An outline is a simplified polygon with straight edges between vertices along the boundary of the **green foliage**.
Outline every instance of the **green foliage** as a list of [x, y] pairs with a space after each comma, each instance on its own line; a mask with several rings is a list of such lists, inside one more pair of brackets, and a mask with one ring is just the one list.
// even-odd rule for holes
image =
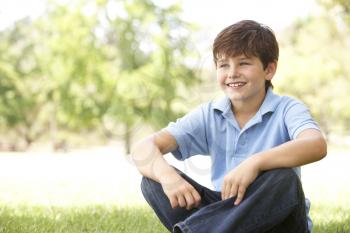
[[96, 17], [84, 14], [81, 5], [76, 6], [72, 4], [67, 6], [57, 5], [53, 5], [50, 11], [36, 22], [36, 26], [41, 29], [42, 37], [42, 42], [45, 50], [41, 60], [41, 66], [44, 67], [44, 74], [48, 76], [47, 98], [53, 106], [57, 115], [58, 124], [73, 130], [75, 130], [98, 127], [99, 119], [103, 113], [105, 107], [103, 101], [110, 96], [109, 86], [114, 84], [110, 77], [110, 69], [105, 63], [103, 55], [97, 46], [98, 40], [93, 30], [97, 27], [97, 22]]
[[296, 22], [286, 33], [282, 43], [279, 75], [280, 77], [275, 80], [278, 91], [292, 95], [304, 101], [310, 108], [313, 115], [318, 121], [325, 132], [328, 133], [332, 130], [349, 130], [350, 111], [348, 107], [348, 91], [350, 87], [349, 77], [350, 69], [346, 62], [350, 59], [350, 47], [349, 32], [341, 29], [334, 19], [325, 14], [324, 15], [311, 17]]
[[324, 6], [328, 11], [330, 11], [338, 17], [340, 16], [344, 21], [347, 25], [350, 25], [350, 1], [346, 0], [319, 0], [320, 4]]
[[[27, 146], [44, 135], [51, 135], [54, 145], [61, 131], [81, 133], [90, 131], [101, 132], [107, 137], [123, 137], [128, 153], [134, 131], [141, 125], [149, 125], [158, 130], [184, 113], [186, 101], [184, 97], [189, 95], [191, 88], [200, 82], [192, 63], [197, 57], [195, 46], [191, 41], [191, 34], [194, 30], [194, 26], [181, 20], [181, 7], [177, 4], [161, 7], [150, 0], [115, 1], [111, 0], [73, 0], [64, 5], [49, 0], [45, 14], [32, 22], [28, 18], [18, 22], [12, 27], [0, 32], [0, 123], [1, 134], [14, 144], [24, 142]], [[347, 101], [348, 97], [350, 68], [347, 64], [350, 54], [349, 6], [348, 1], [336, 0], [319, 0], [321, 5], [325, 7], [325, 13], [296, 21], [285, 33], [281, 43], [281, 57], [278, 78], [274, 80], [278, 91], [295, 96], [303, 100], [311, 109], [312, 113], [326, 132], [350, 130], [350, 112]]]
[[[195, 55], [189, 51], [194, 51], [190, 41], [191, 26], [179, 19], [180, 8], [176, 4], [165, 8], [158, 7], [151, 1], [134, 0], [122, 2], [106, 1], [100, 5], [100, 12], [104, 12], [106, 23], [109, 27], [105, 31], [106, 40], [104, 45], [112, 49], [108, 54], [109, 58], [117, 64], [119, 71], [115, 91], [115, 98], [110, 101], [108, 109], [102, 119], [103, 129], [109, 134], [115, 134], [121, 122], [124, 126], [124, 133], [127, 152], [129, 152], [130, 140], [133, 130], [141, 124], [147, 123], [157, 129], [163, 127], [170, 121], [182, 114], [173, 104], [177, 99], [181, 98], [183, 90], [188, 90], [191, 86], [199, 81], [191, 67], [185, 62]], [[109, 4], [116, 4], [117, 13], [109, 11]], [[116, 123], [113, 119], [117, 119]]]
[[[150, 125], [158, 129], [183, 113], [172, 104], [181, 97], [193, 85], [199, 81], [188, 61], [195, 55], [193, 47], [190, 42], [191, 25], [179, 19], [181, 10], [177, 4], [162, 8], [149, 1], [140, 0], [124, 1], [83, 1], [75, 0], [63, 5], [53, 1], [49, 1], [46, 12], [33, 22], [27, 21], [25, 25], [19, 21], [15, 27], [3, 32], [0, 41], [1, 58], [0, 67], [1, 82], [0, 87], [4, 95], [0, 97], [1, 108], [0, 113], [2, 129], [12, 131], [19, 125], [24, 125], [29, 132], [36, 125], [40, 132], [47, 132], [49, 126], [52, 134], [62, 129], [77, 132], [89, 130], [102, 130], [107, 137], [120, 136], [125, 138], [127, 151], [129, 150], [133, 129], [141, 123]], [[30, 141], [36, 140], [38, 136], [32, 135]]]
[[[124, 4], [116, 3], [119, 11], [130, 17], [126, 17], [121, 13], [113, 15], [112, 13], [108, 14], [107, 4], [112, 2], [107, 1], [104, 7], [110, 26], [106, 33], [108, 46], [116, 45], [116, 50], [112, 59], [119, 60], [119, 69], [122, 71], [118, 79], [116, 90], [120, 101], [117, 103], [111, 103], [111, 108], [109, 112], [112, 118], [116, 117], [121, 121], [132, 127], [140, 120], [147, 122], [156, 128], [164, 127], [169, 120], [173, 120], [180, 114], [177, 109], [172, 106], [172, 103], [181, 96], [180, 90], [186, 89], [197, 82], [193, 69], [186, 64], [186, 60], [193, 55], [189, 51], [193, 50], [189, 42], [190, 26], [179, 18], [180, 9], [177, 5], [173, 5], [166, 8], [161, 8], [155, 5], [150, 1], [126, 1]], [[106, 118], [111, 117], [106, 114]], [[122, 113], [119, 109], [123, 109]]]
[[[26, 145], [30, 145], [34, 140], [43, 134], [43, 129], [47, 123], [44, 111], [46, 108], [44, 79], [41, 68], [39, 65], [39, 56], [37, 40], [37, 30], [30, 25], [30, 21], [25, 19], [16, 23], [12, 29], [1, 32], [0, 49], [0, 90], [1, 94], [0, 101], [0, 117], [2, 125], [16, 132], [17, 136], [14, 140], [23, 139]], [[7, 134], [8, 138], [11, 135]]]

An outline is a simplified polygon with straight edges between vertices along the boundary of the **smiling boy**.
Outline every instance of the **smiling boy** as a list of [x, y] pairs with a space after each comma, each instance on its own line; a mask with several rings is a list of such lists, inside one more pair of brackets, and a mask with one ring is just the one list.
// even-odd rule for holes
[[[300, 102], [289, 97], [274, 95], [271, 82], [276, 71], [279, 51], [277, 42], [273, 32], [266, 26], [251, 20], [244, 20], [227, 27], [217, 35], [213, 45], [213, 53], [218, 83], [225, 94], [224, 98], [204, 104], [161, 130], [139, 142], [133, 149], [132, 156], [137, 168], [143, 176], [141, 187], [145, 198], [166, 228], [170, 231], [177, 232], [209, 233], [268, 232], [298, 233], [311, 232], [312, 226], [311, 220], [307, 216], [309, 209], [309, 201], [305, 199], [300, 181], [300, 166], [323, 159], [327, 152], [325, 140], [317, 124], [312, 118], [307, 108]], [[215, 191], [202, 186], [167, 163], [163, 155], [170, 152], [179, 160], [184, 160], [193, 155], [206, 155], [211, 157], [211, 178]]]

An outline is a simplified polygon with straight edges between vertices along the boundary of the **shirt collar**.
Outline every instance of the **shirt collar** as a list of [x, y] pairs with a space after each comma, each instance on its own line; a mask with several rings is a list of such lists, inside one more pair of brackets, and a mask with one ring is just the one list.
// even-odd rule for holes
[[264, 100], [259, 110], [260, 114], [263, 115], [269, 112], [274, 112], [276, 108], [280, 101], [281, 97], [273, 93], [272, 88], [269, 88], [267, 92]]
[[226, 111], [231, 110], [231, 102], [229, 98], [230, 97], [225, 96], [220, 99], [213, 102], [213, 108], [218, 110], [222, 112], [223, 113], [228, 112]]
[[[269, 88], [267, 92], [264, 100], [258, 112], [262, 115], [261, 116], [269, 112], [274, 112], [276, 108], [280, 101], [280, 96], [274, 94], [272, 90], [272, 88]], [[231, 110], [231, 103], [230, 99], [226, 96], [218, 100], [213, 103], [213, 108], [218, 110], [222, 112], [224, 114]]]

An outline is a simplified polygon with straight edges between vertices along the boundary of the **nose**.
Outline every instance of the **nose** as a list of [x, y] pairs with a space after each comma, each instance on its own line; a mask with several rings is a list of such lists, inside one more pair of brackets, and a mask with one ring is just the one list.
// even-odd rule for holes
[[233, 65], [231, 65], [228, 72], [228, 77], [231, 78], [237, 78], [239, 76], [238, 73], [237, 68]]

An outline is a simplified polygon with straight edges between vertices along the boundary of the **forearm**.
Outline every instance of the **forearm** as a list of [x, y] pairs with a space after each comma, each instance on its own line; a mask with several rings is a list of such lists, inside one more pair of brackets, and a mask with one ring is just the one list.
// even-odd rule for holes
[[134, 163], [138, 170], [142, 175], [158, 182], [160, 182], [161, 178], [175, 173], [177, 174], [174, 168], [168, 164], [168, 162], [164, 159], [163, 155], [154, 142], [153, 137], [148, 137], [137, 144], [133, 149], [131, 156]]
[[326, 143], [322, 136], [316, 136], [312, 137], [299, 138], [288, 142], [264, 152], [258, 153], [254, 155], [258, 163], [258, 166], [261, 171], [269, 170], [277, 168], [287, 167], [291, 168], [296, 167], [317, 161], [321, 159], [325, 156], [327, 152]]

